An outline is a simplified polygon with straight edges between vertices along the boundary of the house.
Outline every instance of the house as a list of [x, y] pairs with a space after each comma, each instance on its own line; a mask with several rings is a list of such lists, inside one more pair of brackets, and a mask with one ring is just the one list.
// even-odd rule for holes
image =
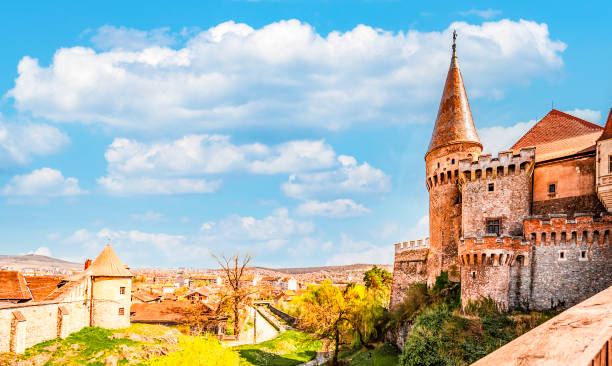
[[150, 293], [141, 292], [137, 292], [132, 294], [132, 303], [157, 303], [161, 302], [161, 296]]

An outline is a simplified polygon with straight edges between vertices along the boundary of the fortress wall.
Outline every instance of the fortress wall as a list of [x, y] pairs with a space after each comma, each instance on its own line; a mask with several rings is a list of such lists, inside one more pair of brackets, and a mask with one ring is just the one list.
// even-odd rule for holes
[[393, 277], [390, 298], [390, 307], [397, 305], [403, 301], [406, 293], [411, 285], [415, 283], [423, 283], [427, 282], [427, 270], [426, 265], [427, 255], [429, 251], [428, 244], [421, 247], [403, 247], [404, 243], [397, 243], [396, 250], [393, 273]]
[[[122, 328], [128, 328], [130, 324], [131, 288], [131, 278], [103, 277], [95, 277], [93, 284], [93, 294], [94, 298], [93, 307], [93, 325], [111, 329]], [[121, 287], [125, 288], [124, 293], [119, 292]], [[121, 308], [124, 314], [119, 314]]]

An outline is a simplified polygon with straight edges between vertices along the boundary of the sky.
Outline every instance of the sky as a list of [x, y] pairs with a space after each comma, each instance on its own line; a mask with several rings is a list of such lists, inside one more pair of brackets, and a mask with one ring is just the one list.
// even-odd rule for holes
[[262, 1], [6, 2], [1, 3], [0, 54], [0, 251], [4, 254], [36, 253], [77, 261], [95, 257], [108, 241], [131, 267], [215, 267], [211, 254], [251, 253], [259, 266], [286, 267], [393, 262], [393, 243], [428, 236], [428, 195], [425, 185], [424, 156], [433, 127], [450, 58], [452, 30], [458, 30], [457, 52], [475, 124], [486, 152], [505, 150], [553, 107], [602, 125], [612, 104], [610, 2], [572, 3], [514, 1], [510, 2], [318, 1]]

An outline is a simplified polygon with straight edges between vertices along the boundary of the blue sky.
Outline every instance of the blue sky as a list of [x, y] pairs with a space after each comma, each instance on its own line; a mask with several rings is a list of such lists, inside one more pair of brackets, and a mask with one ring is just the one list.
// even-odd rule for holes
[[427, 235], [427, 193], [424, 182], [424, 153], [428, 144], [450, 58], [450, 32], [458, 30], [458, 55], [475, 122], [486, 151], [494, 152], [508, 147], [553, 106], [602, 125], [612, 104], [612, 80], [608, 71], [612, 52], [607, 14], [612, 10], [607, 1], [583, 3], [578, 7], [561, 6], [558, 2], [486, 2], [318, 1], [309, 1], [147, 2], [80, 4], [66, 1], [1, 4], [0, 39], [3, 51], [0, 60], [0, 228], [3, 234], [0, 251], [7, 254], [36, 252], [76, 260], [94, 256], [109, 239], [126, 263], [136, 266], [213, 266], [209, 253], [253, 252], [258, 265], [279, 267], [392, 261], [392, 243]]

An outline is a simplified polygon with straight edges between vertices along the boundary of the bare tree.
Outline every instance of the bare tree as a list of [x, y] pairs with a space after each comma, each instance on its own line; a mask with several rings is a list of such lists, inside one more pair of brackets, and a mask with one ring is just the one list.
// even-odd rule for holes
[[245, 286], [243, 278], [247, 267], [253, 258], [253, 256], [249, 254], [240, 255], [240, 252], [228, 257], [222, 255], [219, 257], [212, 253], [212, 255], [219, 265], [227, 281], [230, 290], [226, 297], [226, 301], [228, 302], [234, 317], [234, 333], [237, 338], [240, 333], [240, 310], [249, 304], [251, 294], [247, 286]]

